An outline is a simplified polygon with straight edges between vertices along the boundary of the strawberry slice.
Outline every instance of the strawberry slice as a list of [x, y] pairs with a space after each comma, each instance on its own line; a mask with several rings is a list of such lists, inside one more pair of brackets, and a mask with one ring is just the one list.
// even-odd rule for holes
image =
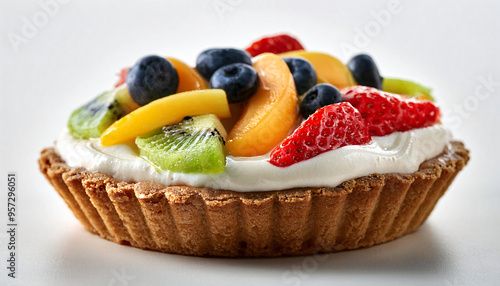
[[118, 75], [119, 76], [119, 80], [118, 81], [115, 85], [115, 87], [117, 87], [125, 83], [126, 81], [126, 77], [128, 72], [130, 68], [123, 68]]
[[358, 111], [349, 103], [343, 102], [341, 103], [329, 105], [319, 109], [306, 120], [290, 135], [278, 146], [271, 152], [270, 161], [273, 165], [280, 167], [286, 167], [301, 161], [309, 159], [325, 152], [349, 145], [361, 145], [366, 144], [371, 141], [371, 137], [359, 111]]
[[406, 99], [398, 95], [382, 91], [371, 87], [360, 86], [346, 87], [341, 91], [343, 100], [350, 103], [360, 112], [362, 117], [365, 121], [371, 136], [382, 136], [390, 134], [397, 131], [407, 131], [411, 129], [420, 128], [430, 126], [437, 122], [440, 116], [440, 109], [429, 100], [424, 100]]
[[304, 50], [303, 46], [302, 46], [298, 40], [286, 34], [279, 35], [270, 37], [266, 37], [259, 40], [250, 45], [246, 50], [248, 52], [254, 57], [262, 53], [268, 52], [276, 54], [292, 51], [299, 50]]

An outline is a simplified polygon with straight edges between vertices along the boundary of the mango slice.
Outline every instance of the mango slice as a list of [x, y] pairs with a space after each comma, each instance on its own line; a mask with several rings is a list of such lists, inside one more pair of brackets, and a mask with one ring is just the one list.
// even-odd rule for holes
[[209, 89], [207, 90], [190, 91], [176, 94], [161, 98], [141, 107], [137, 109], [115, 122], [102, 133], [100, 139], [102, 146], [108, 146], [125, 142], [135, 138], [140, 135], [166, 125], [170, 125], [178, 123], [186, 116], [193, 116], [205, 114], [214, 114], [221, 118], [227, 118], [231, 117], [230, 109], [225, 92], [219, 89]]
[[186, 92], [184, 91], [200, 90], [209, 88], [208, 83], [195, 69], [190, 67], [183, 62], [179, 60], [174, 58], [168, 57], [167, 59], [172, 63], [178, 74], [179, 80], [179, 85], [177, 89], [177, 93]]
[[350, 86], [357, 85], [350, 71], [341, 61], [334, 57], [330, 55], [323, 53], [319, 52], [297, 51], [293, 51], [285, 53], [279, 55], [282, 57], [301, 57], [309, 61], [314, 67], [316, 71], [318, 79], [321, 79], [335, 86], [339, 89]]
[[228, 135], [226, 146], [233, 156], [248, 157], [261, 155], [265, 154], [271, 150], [284, 139], [285, 139], [298, 120], [297, 103], [298, 99], [293, 78], [286, 64], [281, 57], [270, 53], [258, 55], [255, 59], [254, 67], [258, 73], [260, 82], [257, 92], [249, 99], [239, 119]]

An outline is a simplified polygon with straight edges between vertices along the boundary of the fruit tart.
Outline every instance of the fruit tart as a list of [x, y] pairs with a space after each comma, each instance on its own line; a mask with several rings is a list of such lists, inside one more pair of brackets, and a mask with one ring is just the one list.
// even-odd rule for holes
[[308, 51], [295, 39], [286, 34], [257, 40], [245, 50], [232, 48], [207, 49], [199, 55], [194, 69], [178, 59], [154, 55], [143, 57], [131, 67], [123, 69], [116, 85], [74, 111], [54, 146], [42, 151], [39, 163], [41, 171], [87, 230], [110, 241], [139, 248], [186, 255], [227, 257], [300, 255], [360, 248], [387, 242], [418, 230], [470, 157], [462, 142], [452, 140], [450, 133], [440, 122], [441, 113], [428, 88], [411, 81], [381, 76], [374, 60], [367, 54], [356, 55], [345, 64], [327, 53]]

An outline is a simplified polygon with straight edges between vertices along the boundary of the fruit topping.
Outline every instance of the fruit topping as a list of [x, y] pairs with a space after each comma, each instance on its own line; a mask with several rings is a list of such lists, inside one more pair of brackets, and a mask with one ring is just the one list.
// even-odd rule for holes
[[222, 89], [226, 92], [227, 98], [229, 103], [235, 103], [244, 101], [250, 98], [257, 90], [259, 82], [259, 78], [254, 68], [249, 65], [240, 63], [236, 63], [221, 67], [213, 74], [210, 80], [210, 88]]
[[246, 157], [266, 154], [287, 136], [292, 128], [298, 122], [297, 105], [298, 100], [293, 78], [285, 62], [278, 56], [268, 53], [259, 56], [255, 60], [254, 67], [259, 77], [259, 86], [257, 92], [249, 99], [241, 116], [229, 133], [227, 143], [227, 147], [232, 155]]
[[231, 130], [241, 116], [243, 110], [245, 106], [246, 102], [241, 102], [237, 103], [229, 104], [230, 108], [231, 117], [227, 118], [221, 119], [221, 121], [223, 125], [226, 130]]
[[115, 85], [115, 87], [118, 87], [125, 83], [126, 83], [126, 77], [128, 72], [130, 68], [126, 67], [128, 68], [123, 68], [118, 75], [119, 76], [119, 80], [118, 81]]
[[440, 113], [439, 108], [430, 101], [424, 100], [404, 99], [398, 95], [385, 92], [371, 87], [355, 86], [341, 90], [343, 100], [352, 104], [361, 114], [367, 125], [369, 131], [372, 136], [382, 136], [390, 134], [397, 131], [405, 131], [416, 128], [420, 128], [433, 125], [439, 119]]
[[189, 66], [183, 62], [174, 58], [167, 58], [167, 60], [171, 62], [177, 72], [179, 79], [178, 87], [176, 93], [180, 93], [182, 92], [196, 90], [200, 90], [208, 88], [208, 86], [204, 78], [194, 69]]
[[426, 99], [430, 100], [434, 100], [431, 94], [431, 89], [414, 82], [406, 80], [391, 78], [384, 78], [382, 82], [383, 90], [392, 93], [407, 95], [407, 96], [422, 100]]
[[69, 119], [68, 126], [70, 133], [74, 138], [83, 139], [94, 138], [98, 138], [104, 130], [110, 126], [113, 122], [127, 114], [139, 106], [131, 99], [126, 86], [123, 85], [111, 91], [105, 92], [81, 107], [75, 110], [71, 115]]
[[309, 159], [327, 151], [333, 150], [348, 145], [364, 145], [371, 141], [371, 137], [359, 111], [354, 108], [350, 103], [343, 102], [338, 104], [329, 105], [319, 109], [306, 120], [289, 136], [278, 146], [273, 150], [270, 156], [270, 163], [279, 167], [286, 167], [299, 162]]
[[282, 57], [300, 57], [304, 58], [310, 62], [313, 66], [316, 72], [318, 79], [322, 79], [322, 80], [335, 86], [340, 89], [350, 86], [356, 85], [356, 84], [349, 70], [341, 61], [334, 57], [324, 53], [300, 51], [296, 51], [292, 52], [281, 54]]
[[[206, 81], [195, 69], [190, 67], [186, 64], [181, 61], [174, 58], [167, 58], [167, 60], [171, 62], [178, 74], [179, 80], [178, 88], [177, 89], [177, 93], [194, 90], [199, 90], [208, 88], [208, 85]], [[130, 68], [123, 68], [119, 74], [119, 81], [114, 85], [117, 87], [125, 83], [127, 74]]]
[[288, 66], [293, 77], [297, 92], [299, 95], [303, 94], [317, 83], [317, 76], [313, 66], [310, 62], [302, 58], [296, 57], [287, 57], [289, 58], [284, 58], [284, 60]]
[[304, 50], [303, 46], [302, 46], [298, 40], [288, 35], [282, 34], [284, 35], [279, 35], [270, 37], [266, 37], [259, 40], [250, 45], [246, 50], [254, 57], [260, 54], [267, 52], [277, 54], [298, 50]]
[[342, 96], [340, 92], [337, 88], [330, 84], [318, 84], [308, 90], [303, 99], [300, 108], [300, 112], [304, 119], [306, 119], [318, 109], [323, 107], [329, 105], [337, 103], [342, 102]]
[[351, 72], [354, 78], [358, 85], [373, 87], [378, 89], [382, 89], [382, 78], [376, 65], [372, 57], [366, 54], [358, 54], [351, 59], [347, 64], [347, 66]]
[[144, 135], [137, 137], [135, 141], [140, 151], [140, 156], [144, 158], [163, 171], [169, 171], [183, 173], [202, 173], [207, 174], [223, 172], [225, 169], [225, 163], [224, 140], [222, 135], [225, 131], [217, 117], [211, 114], [192, 117], [188, 117], [179, 123], [174, 125], [168, 125]]
[[224, 66], [235, 63], [242, 63], [252, 65], [251, 58], [248, 53], [242, 50], [231, 48], [215, 48], [203, 51], [197, 58], [196, 63], [196, 69], [205, 79], [209, 80], [216, 70]]
[[230, 117], [229, 105], [227, 101], [225, 91], [218, 89], [207, 89], [209, 90], [190, 91], [176, 94], [156, 100], [135, 110], [114, 123], [104, 131], [100, 138], [102, 145], [107, 146], [125, 142], [143, 134], [166, 125], [170, 125], [178, 123], [186, 116], [193, 116], [207, 114], [214, 114], [221, 118], [226, 118]]
[[145, 105], [157, 99], [176, 93], [179, 82], [179, 78], [177, 72], [171, 62], [164, 58], [156, 55], [150, 55], [142, 58], [128, 71], [126, 81], [130, 94], [134, 101], [141, 106]]
[[[203, 51], [198, 57], [195, 69], [174, 58], [165, 58], [153, 55], [142, 58], [131, 68], [123, 68], [114, 91], [104, 93], [73, 112], [68, 123], [69, 130], [75, 138], [99, 138], [103, 146], [125, 143], [135, 139], [141, 156], [160, 169], [185, 173], [217, 173], [225, 170], [225, 151], [236, 157], [259, 156], [271, 152], [270, 163], [280, 167], [285, 167], [347, 145], [360, 145], [369, 143], [372, 136], [381, 136], [429, 126], [439, 121], [441, 111], [432, 101], [430, 89], [414, 82], [391, 78], [382, 78], [373, 59], [367, 54], [356, 55], [345, 65], [333, 56], [318, 52], [306, 52], [297, 40], [287, 35], [261, 38], [245, 50], [230, 48], [216, 48]], [[305, 120], [294, 130], [300, 119], [299, 112]], [[298, 109], [299, 94], [301, 101]]]

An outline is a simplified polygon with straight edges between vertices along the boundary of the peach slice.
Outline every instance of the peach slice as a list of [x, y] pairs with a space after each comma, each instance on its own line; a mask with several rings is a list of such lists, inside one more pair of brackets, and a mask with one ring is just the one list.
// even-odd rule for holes
[[203, 78], [197, 71], [181, 61], [174, 58], [168, 58], [168, 60], [172, 63], [178, 74], [179, 80], [179, 84], [177, 89], [177, 93], [194, 90], [200, 90], [208, 88], [207, 82]]
[[231, 117], [230, 110], [226, 95], [224, 91], [219, 89], [209, 89], [205, 90], [190, 91], [171, 95], [156, 100], [133, 111], [127, 115], [116, 121], [103, 132], [100, 139], [102, 145], [107, 146], [125, 142], [145, 133], [164, 126], [179, 123], [185, 116], [193, 116], [205, 114], [214, 114], [221, 118], [227, 118]]
[[285, 138], [298, 120], [297, 103], [298, 99], [293, 78], [286, 64], [281, 57], [270, 53], [266, 53], [256, 57], [253, 65], [259, 76], [260, 83], [257, 91], [248, 101], [243, 111], [241, 116], [229, 133], [226, 145], [228, 149], [233, 156], [247, 157], [261, 155], [265, 154], [271, 150]]
[[246, 103], [245, 101], [243, 102], [233, 103], [229, 104], [230, 106], [231, 118], [229, 118], [221, 120], [221, 122], [224, 127], [228, 131], [232, 129], [238, 120], [240, 118]]
[[314, 67], [316, 71], [318, 79], [322, 79], [327, 82], [335, 86], [339, 89], [350, 86], [357, 85], [349, 70], [341, 61], [334, 57], [330, 55], [323, 53], [317, 52], [295, 51], [284, 53], [279, 56], [286, 57], [294, 57], [292, 56], [301, 57], [307, 59]]

